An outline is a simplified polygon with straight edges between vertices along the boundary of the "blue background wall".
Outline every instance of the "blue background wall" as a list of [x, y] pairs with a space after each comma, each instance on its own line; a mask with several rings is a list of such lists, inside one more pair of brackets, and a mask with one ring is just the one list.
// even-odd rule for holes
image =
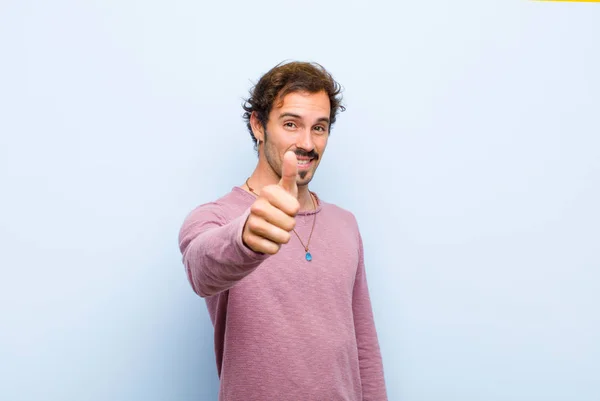
[[0, 5], [0, 400], [212, 400], [218, 394], [211, 327], [204, 303], [188, 286], [177, 246], [177, 233], [185, 215], [195, 206], [218, 197], [243, 182], [257, 161], [241, 118], [241, 101], [257, 77], [285, 58], [322, 62], [344, 86], [347, 110], [339, 118], [312, 188], [323, 198], [355, 212], [363, 233], [370, 286], [391, 400], [530, 401], [596, 401], [600, 399], [600, 117], [600, 7], [593, 4], [565, 4], [522, 1], [305, 2], [79, 1], [3, 1]]

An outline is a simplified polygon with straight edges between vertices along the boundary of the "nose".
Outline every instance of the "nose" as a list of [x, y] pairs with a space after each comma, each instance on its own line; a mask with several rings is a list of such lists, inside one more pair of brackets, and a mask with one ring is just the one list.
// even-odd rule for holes
[[314, 148], [315, 147], [310, 130], [303, 130], [301, 134], [297, 136], [296, 147], [304, 150], [307, 152], [311, 152]]

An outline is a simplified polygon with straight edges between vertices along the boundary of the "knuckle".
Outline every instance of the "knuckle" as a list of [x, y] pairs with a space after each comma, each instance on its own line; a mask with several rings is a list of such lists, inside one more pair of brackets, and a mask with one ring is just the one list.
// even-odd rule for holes
[[275, 186], [271, 188], [269, 194], [273, 197], [271, 198], [276, 198], [280, 199], [288, 195], [287, 191], [286, 191], [281, 187], [278, 185]]
[[259, 199], [252, 204], [251, 209], [251, 213], [257, 215], [259, 215], [264, 212], [264, 202]]
[[258, 231], [260, 227], [259, 222], [258, 224], [258, 219], [254, 218], [249, 218], [247, 222], [247, 227], [250, 232], [254, 233]]
[[282, 237], [283, 237], [282, 242], [286, 244], [289, 243], [289, 242], [291, 238], [291, 234], [290, 236], [289, 232], [285, 232], [287, 233], [284, 233]]
[[257, 245], [253, 235], [246, 235], [243, 239], [247, 246], [251, 248], [251, 249], [255, 249]]
[[281, 230], [280, 228], [276, 226], [272, 226], [271, 228], [270, 226], [269, 237], [273, 239], [273, 241], [277, 243], [281, 243], [282, 239], [283, 239], [282, 235]]
[[296, 215], [299, 211], [300, 207], [300, 205], [297, 199], [294, 198], [292, 204], [290, 205], [290, 209], [292, 213], [292, 214]]
[[288, 232], [294, 229], [296, 224], [295, 222], [295, 218], [288, 218], [290, 219], [285, 219], [282, 223], [281, 228], [286, 231]]
[[266, 247], [265, 252], [272, 255], [277, 253], [279, 249], [279, 247], [275, 244], [270, 244], [270, 245]]
[[292, 218], [289, 223], [289, 229], [286, 231], [290, 231], [294, 229], [296, 225], [296, 219], [294, 218]]
[[261, 197], [267, 197], [267, 198], [273, 195], [273, 191], [275, 188], [271, 185], [267, 185], [261, 189]]

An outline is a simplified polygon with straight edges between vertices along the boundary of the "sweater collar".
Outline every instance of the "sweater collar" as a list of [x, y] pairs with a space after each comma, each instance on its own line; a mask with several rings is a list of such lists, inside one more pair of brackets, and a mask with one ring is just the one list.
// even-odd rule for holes
[[[313, 191], [310, 192], [314, 195], [317, 202], [316, 209], [302, 210], [298, 212], [298, 215], [308, 215], [315, 214], [321, 211], [323, 205], [323, 201], [321, 201], [318, 195]], [[234, 186], [231, 190], [245, 197], [251, 202], [257, 197], [244, 189], [238, 186]]]

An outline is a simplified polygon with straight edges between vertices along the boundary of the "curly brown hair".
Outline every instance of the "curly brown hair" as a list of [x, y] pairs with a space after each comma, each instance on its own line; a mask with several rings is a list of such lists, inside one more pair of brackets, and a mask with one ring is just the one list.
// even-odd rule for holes
[[333, 125], [339, 112], [344, 111], [345, 107], [341, 105], [342, 97], [341, 98], [342, 87], [320, 64], [313, 62], [282, 62], [274, 67], [261, 77], [257, 84], [250, 91], [250, 97], [246, 99], [243, 105], [244, 112], [243, 117], [253, 141], [255, 150], [257, 141], [253, 133], [250, 121], [251, 116], [254, 111], [265, 130], [270, 112], [276, 100], [281, 102], [286, 95], [293, 92], [300, 92], [316, 93], [322, 91], [326, 92], [330, 101], [330, 130]]

